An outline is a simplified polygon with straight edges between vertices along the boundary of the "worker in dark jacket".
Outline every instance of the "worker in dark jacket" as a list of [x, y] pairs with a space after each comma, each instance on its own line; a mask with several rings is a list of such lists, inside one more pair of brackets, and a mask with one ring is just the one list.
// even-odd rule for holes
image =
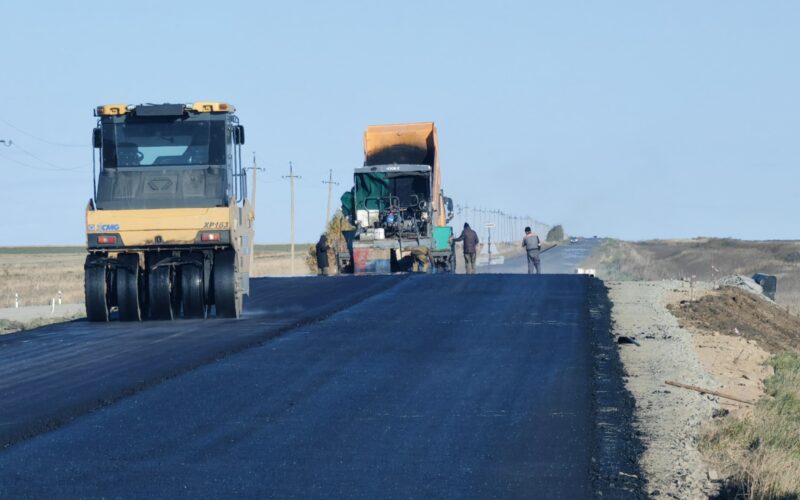
[[477, 250], [479, 239], [477, 233], [471, 229], [468, 223], [465, 223], [461, 235], [453, 240], [455, 242], [463, 241], [463, 251], [465, 260], [466, 274], [475, 274], [475, 266]]
[[318, 270], [318, 274], [323, 275], [329, 275], [329, 268], [328, 251], [330, 250], [330, 246], [328, 244], [326, 235], [322, 234], [316, 246], [316, 257]]
[[537, 234], [533, 232], [530, 227], [525, 227], [525, 234], [522, 245], [525, 249], [527, 254], [528, 270], [528, 274], [540, 274], [540, 260], [541, 242]]

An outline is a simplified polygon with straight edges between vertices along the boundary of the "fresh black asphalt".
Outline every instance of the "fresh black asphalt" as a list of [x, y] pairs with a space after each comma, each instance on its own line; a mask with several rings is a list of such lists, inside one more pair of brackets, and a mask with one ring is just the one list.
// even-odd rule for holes
[[[635, 473], [635, 446], [628, 446], [630, 410], [611, 351], [599, 356], [611, 367], [598, 365], [598, 336], [609, 337], [607, 301], [602, 283], [586, 276], [555, 275], [534, 277], [490, 274], [271, 279], [255, 280], [245, 320], [99, 325], [77, 322], [0, 338], [0, 423], [7, 448], [0, 452], [0, 498], [577, 498], [637, 496], [637, 484], [616, 484], [618, 472]], [[605, 371], [602, 399], [597, 395], [598, 366]], [[598, 407], [616, 417], [598, 427]]]
[[0, 337], [0, 447], [60, 425], [76, 417], [167, 379], [269, 339], [300, 325], [321, 320], [338, 311], [351, 306], [400, 282], [405, 276], [364, 276], [325, 280], [310, 278], [264, 278], [251, 281], [252, 298], [246, 301], [246, 312], [241, 320], [184, 320], [172, 322], [158, 322], [94, 324], [81, 320]]

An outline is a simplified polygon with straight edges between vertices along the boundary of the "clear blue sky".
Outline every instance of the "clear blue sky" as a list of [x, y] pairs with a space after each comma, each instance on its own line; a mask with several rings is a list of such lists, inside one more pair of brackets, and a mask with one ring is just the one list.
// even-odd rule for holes
[[[0, 139], [11, 139], [24, 149], [0, 147], [0, 207], [3, 218], [0, 245], [83, 243], [84, 207], [91, 193], [91, 151], [92, 107], [105, 102], [185, 102], [220, 99], [234, 104], [247, 131], [247, 157], [253, 150], [268, 171], [259, 183], [257, 242], [289, 241], [288, 184], [280, 179], [291, 159], [297, 168], [298, 240], [313, 241], [323, 226], [326, 197], [325, 178], [332, 167], [341, 192], [349, 186], [353, 168], [362, 164], [362, 132], [367, 124], [434, 120], [439, 131], [444, 190], [459, 203], [493, 208], [563, 224], [569, 233], [638, 239], [706, 235], [755, 239], [800, 237], [797, 200], [800, 193], [800, 2], [691, 1], [671, 2], [259, 2], [28, 2], [4, 4], [0, 21], [0, 119], [47, 141], [86, 146], [62, 147], [35, 140], [0, 121]], [[76, 170], [54, 171], [23, 166], [8, 159], [46, 168], [64, 167]]]

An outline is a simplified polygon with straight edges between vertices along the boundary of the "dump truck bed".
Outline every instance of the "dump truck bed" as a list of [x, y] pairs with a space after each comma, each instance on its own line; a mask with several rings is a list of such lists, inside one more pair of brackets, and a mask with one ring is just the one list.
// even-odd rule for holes
[[443, 226], [447, 223], [442, 196], [441, 177], [438, 156], [438, 145], [436, 128], [433, 122], [423, 122], [421, 123], [368, 126], [364, 134], [365, 166], [389, 165], [394, 164], [406, 164], [429, 165], [432, 169], [432, 199], [434, 210], [434, 221], [436, 226]]

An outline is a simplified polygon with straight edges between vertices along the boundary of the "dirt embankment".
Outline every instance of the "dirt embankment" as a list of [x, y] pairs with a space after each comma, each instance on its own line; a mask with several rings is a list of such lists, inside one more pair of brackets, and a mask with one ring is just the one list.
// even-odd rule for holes
[[714, 465], [726, 479], [722, 498], [800, 498], [800, 438], [800, 318], [751, 291], [735, 287], [725, 287], [710, 292], [694, 302], [685, 300], [671, 304], [670, 309], [687, 329], [693, 332], [700, 358], [706, 368], [727, 392], [755, 403], [738, 408], [731, 402], [732, 409], [704, 426], [699, 446], [706, 460]]
[[[759, 294], [737, 287], [715, 288], [714, 284], [701, 282], [691, 289], [683, 281], [648, 281], [610, 282], [616, 335], [632, 338], [638, 343], [620, 343], [620, 353], [627, 375], [626, 385], [636, 400], [637, 430], [642, 433], [646, 449], [642, 461], [650, 496], [660, 498], [797, 498], [800, 493], [800, 479], [795, 473], [800, 464], [800, 356], [800, 319]], [[750, 403], [665, 385], [666, 379], [716, 391]]]
[[755, 341], [767, 350], [773, 353], [790, 350], [797, 351], [800, 347], [800, 318], [754, 294], [735, 287], [724, 287], [706, 295], [695, 301], [684, 300], [677, 304], [670, 304], [669, 310], [681, 320], [681, 324], [710, 332], [715, 332], [726, 335], [739, 336]]
[[[616, 335], [634, 337], [637, 343], [620, 344], [621, 358], [628, 375], [626, 384], [636, 400], [637, 424], [646, 447], [642, 465], [653, 498], [678, 498], [800, 498], [800, 414], [800, 318], [794, 314], [800, 313], [800, 241], [751, 241], [699, 238], [693, 240], [629, 242], [609, 240], [599, 247], [586, 265], [596, 268], [601, 279], [618, 281], [610, 284]], [[744, 286], [728, 287], [729, 281], [721, 278], [730, 275], [750, 276], [758, 271], [778, 276], [777, 304]], [[742, 402], [664, 385], [666, 379], [697, 386], [749, 402]]]

